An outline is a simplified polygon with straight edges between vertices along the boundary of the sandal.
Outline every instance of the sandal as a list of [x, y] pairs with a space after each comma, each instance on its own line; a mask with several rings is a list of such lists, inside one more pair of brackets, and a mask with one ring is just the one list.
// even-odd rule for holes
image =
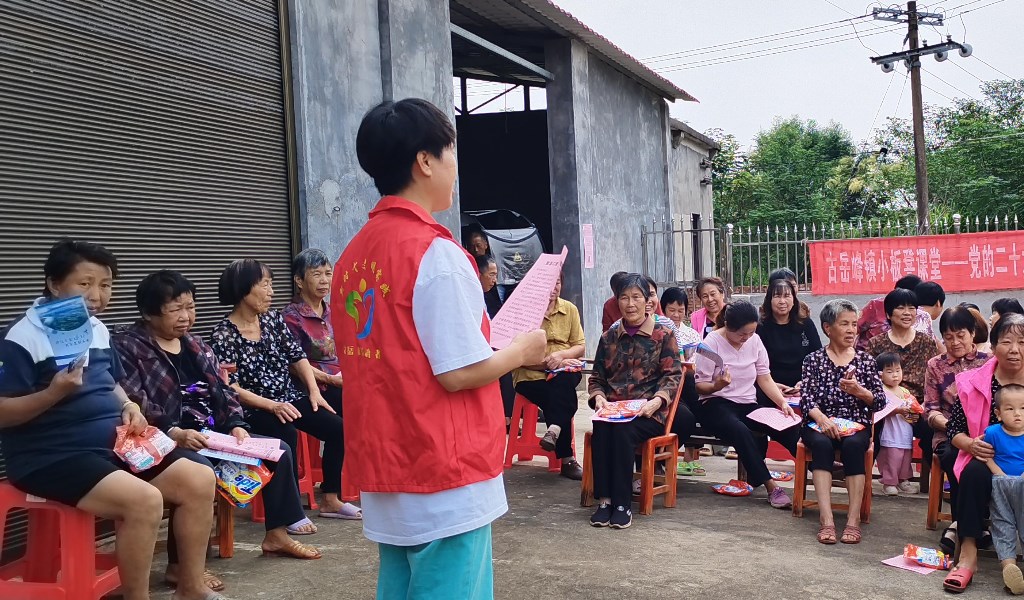
[[287, 544], [279, 549], [271, 550], [262, 547], [262, 556], [285, 557], [308, 560], [320, 559], [322, 556], [321, 552], [315, 547], [301, 543], [296, 540], [292, 540]]
[[[224, 596], [212, 590], [210, 590], [204, 595], [203, 600], [227, 600]], [[178, 600], [179, 597], [176, 591], [171, 600]]]
[[697, 461], [692, 461], [690, 464], [692, 471], [692, 476], [706, 476], [707, 472], [705, 468]]
[[326, 518], [352, 520], [362, 520], [362, 510], [357, 506], [348, 502], [344, 502], [338, 510], [330, 512], [322, 511], [319, 513], [319, 517]]
[[699, 456], [705, 457], [709, 457], [714, 454], [712, 449], [708, 446], [704, 446], [699, 449]]
[[[212, 591], [217, 592], [225, 590], [225, 584], [215, 574], [208, 570], [204, 570], [203, 577], [204, 584]], [[165, 581], [169, 586], [176, 587], [179, 581], [177, 575], [165, 575]]]
[[961, 593], [967, 589], [975, 572], [967, 568], [955, 567], [943, 581], [943, 586], [944, 590], [954, 593]]
[[693, 465], [695, 463], [682, 461], [678, 463], [677, 468], [677, 476], [693, 476], [694, 472]]
[[943, 552], [951, 556], [955, 553], [957, 541], [957, 528], [955, 522], [948, 527], [944, 529], [939, 545]]
[[286, 527], [288, 534], [293, 535], [312, 535], [318, 532], [316, 525], [307, 517]]
[[828, 526], [822, 525], [817, 534], [817, 541], [822, 544], [829, 545], [834, 545], [837, 543], [836, 530], [834, 525], [830, 525]]
[[862, 536], [862, 532], [860, 526], [846, 525], [844, 528], [840, 541], [844, 544], [857, 544], [861, 542]]
[[729, 447], [724, 456], [728, 460], [738, 460], [738, 454], [733, 447]]

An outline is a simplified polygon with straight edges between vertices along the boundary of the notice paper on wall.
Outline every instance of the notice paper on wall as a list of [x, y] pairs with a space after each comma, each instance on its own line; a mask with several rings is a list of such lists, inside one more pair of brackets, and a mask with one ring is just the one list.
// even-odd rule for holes
[[515, 289], [495, 316], [491, 323], [491, 346], [499, 350], [507, 347], [515, 336], [539, 328], [543, 321], [553, 291], [568, 253], [568, 248], [564, 246], [560, 254], [541, 254], [535, 263]]
[[582, 224], [583, 256], [584, 268], [589, 269], [593, 269], [595, 260], [594, 255], [594, 241], [593, 224]]

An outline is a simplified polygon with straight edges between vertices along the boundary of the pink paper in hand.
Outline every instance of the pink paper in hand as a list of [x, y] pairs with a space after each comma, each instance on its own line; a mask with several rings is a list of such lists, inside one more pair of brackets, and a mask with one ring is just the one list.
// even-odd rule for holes
[[801, 418], [794, 415], [790, 417], [785, 415], [781, 410], [775, 408], [765, 407], [754, 410], [748, 414], [748, 418], [768, 426], [777, 431], [781, 431], [800, 424]]
[[568, 251], [564, 246], [560, 255], [542, 254], [513, 292], [491, 322], [491, 334], [490, 343], [493, 348], [499, 350], [507, 347], [515, 336], [540, 328], [549, 303], [551, 294], [556, 284]]

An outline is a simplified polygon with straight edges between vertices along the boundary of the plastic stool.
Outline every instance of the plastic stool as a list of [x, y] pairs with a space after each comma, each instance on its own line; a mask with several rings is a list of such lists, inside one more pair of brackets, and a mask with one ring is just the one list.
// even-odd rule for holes
[[[0, 597], [23, 600], [98, 600], [121, 585], [115, 555], [96, 551], [95, 516], [65, 505], [31, 496], [19, 491], [5, 481], [0, 481], [0, 524], [5, 523], [11, 509], [28, 509], [28, 542], [25, 556], [0, 569]], [[4, 528], [0, 525], [0, 547], [4, 546]]]
[[[539, 413], [538, 407], [523, 396], [517, 393], [514, 400], [511, 419], [511, 427], [506, 450], [504, 468], [511, 468], [514, 462], [513, 457], [517, 456], [519, 461], [531, 461], [535, 455], [547, 456], [548, 460], [548, 472], [559, 472], [561, 467], [561, 461], [556, 457], [555, 452], [549, 452], [542, 449], [540, 445], [540, 438], [536, 433]], [[575, 455], [575, 433], [573, 425], [571, 434], [573, 455]], [[522, 427], [518, 430], [521, 419]]]
[[[319, 507], [315, 499], [314, 486], [312, 476], [312, 469], [307, 449], [309, 445], [306, 434], [299, 430], [295, 449], [298, 466], [298, 488], [301, 496], [307, 494], [310, 510], [317, 510]], [[265, 522], [265, 509], [262, 498], [262, 494], [257, 494], [252, 503], [252, 521], [260, 523]]]

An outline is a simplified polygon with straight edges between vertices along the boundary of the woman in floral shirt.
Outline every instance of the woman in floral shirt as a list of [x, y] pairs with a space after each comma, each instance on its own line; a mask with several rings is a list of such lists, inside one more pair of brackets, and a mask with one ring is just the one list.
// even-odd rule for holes
[[594, 371], [589, 380], [590, 406], [598, 411], [611, 401], [646, 399], [639, 416], [631, 421], [614, 423], [595, 421], [592, 436], [594, 491], [599, 506], [589, 521], [596, 527], [626, 528], [631, 525], [632, 482], [635, 450], [644, 441], [663, 433], [670, 406], [680, 382], [681, 364], [673, 331], [655, 320], [646, 310], [651, 289], [643, 275], [631, 274], [623, 278], [616, 293], [623, 318], [602, 335], [594, 360]]
[[[870, 445], [874, 412], [885, 406], [886, 401], [875, 359], [870, 355], [855, 348], [857, 333], [857, 307], [849, 300], [838, 299], [827, 302], [820, 314], [821, 326], [829, 341], [826, 347], [809, 354], [803, 361], [801, 405], [804, 426], [801, 432], [802, 441], [812, 454], [811, 467], [815, 492], [819, 503], [820, 528], [816, 538], [822, 544], [835, 544], [837, 540], [831, 505], [832, 474], [835, 450], [839, 450], [844, 468], [849, 499], [847, 522], [841, 537], [842, 543], [855, 544], [861, 541], [860, 506], [866, 481], [865, 456]], [[849, 419], [863, 426], [862, 430], [844, 437], [834, 422], [835, 418]]]
[[[343, 422], [322, 395], [312, 368], [303, 351], [287, 327], [280, 313], [269, 308], [273, 294], [271, 269], [253, 258], [232, 262], [221, 275], [218, 286], [218, 297], [221, 304], [233, 305], [232, 312], [213, 328], [211, 345], [220, 362], [236, 365], [229, 382], [238, 392], [248, 422], [255, 433], [284, 440], [295, 451], [298, 429], [325, 442], [323, 494], [325, 500], [319, 516], [335, 518], [354, 518], [340, 512], [344, 504], [339, 497], [343, 434]], [[301, 381], [306, 390], [300, 390], [293, 381], [293, 375]]]

